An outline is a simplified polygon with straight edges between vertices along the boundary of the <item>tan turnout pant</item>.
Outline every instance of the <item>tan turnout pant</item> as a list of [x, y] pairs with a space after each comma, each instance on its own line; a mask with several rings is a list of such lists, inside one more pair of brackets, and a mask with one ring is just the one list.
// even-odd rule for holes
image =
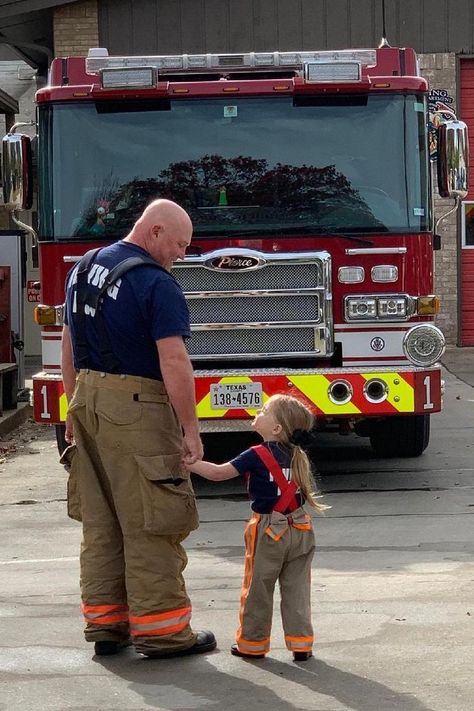
[[196, 505], [189, 475], [182, 466], [182, 433], [170, 404], [163, 383], [146, 378], [81, 371], [69, 409], [73, 422], [77, 452], [70, 472], [76, 476], [83, 528], [83, 539], [80, 558], [82, 605], [86, 625], [85, 636], [88, 641], [113, 640], [121, 641], [131, 636], [137, 651], [171, 651], [192, 646], [197, 638], [190, 626], [191, 604], [186, 592], [183, 573], [188, 559], [181, 543], [198, 524]]
[[279, 581], [281, 597], [281, 614], [286, 646], [292, 652], [311, 651], [313, 643], [310, 594], [311, 582], [311, 564], [315, 547], [315, 541], [310, 516], [299, 508], [290, 518], [277, 512], [269, 514], [254, 514], [245, 528], [245, 569], [241, 594], [240, 625], [236, 635], [237, 649], [246, 654], [262, 655], [269, 652], [275, 584]]

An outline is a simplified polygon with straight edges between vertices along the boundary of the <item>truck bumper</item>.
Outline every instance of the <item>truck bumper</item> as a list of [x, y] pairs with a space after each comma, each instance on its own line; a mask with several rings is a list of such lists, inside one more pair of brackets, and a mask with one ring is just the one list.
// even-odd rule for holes
[[275, 393], [283, 393], [295, 396], [307, 404], [318, 417], [337, 418], [385, 417], [406, 414], [430, 414], [441, 410], [442, 403], [441, 370], [440, 364], [429, 368], [421, 369], [407, 367], [392, 369], [348, 368], [335, 369], [268, 371], [240, 371], [236, 373], [195, 371], [198, 416], [202, 420], [212, 421], [221, 420], [245, 420], [254, 416], [258, 408], [219, 407], [212, 395], [212, 385], [220, 384], [237, 387], [246, 383], [260, 383], [263, 402]]
[[[229, 429], [231, 419], [236, 429], [246, 429], [249, 421], [254, 417], [260, 406], [229, 406], [213, 401], [212, 392], [215, 385], [229, 386], [237, 392], [245, 392], [248, 384], [256, 384], [261, 394], [261, 402], [265, 402], [273, 394], [282, 393], [294, 396], [305, 402], [316, 415], [321, 417], [355, 419], [369, 417], [382, 417], [406, 414], [431, 414], [441, 410], [442, 398], [441, 365], [436, 365], [430, 368], [421, 369], [407, 367], [392, 369], [346, 368], [342, 369], [286, 370], [271, 369], [255, 370], [247, 369], [236, 372], [218, 371], [195, 371], [197, 414], [202, 423], [202, 429], [216, 430], [219, 422], [227, 425], [222, 429]], [[33, 376], [33, 404], [35, 421], [46, 424], [58, 424], [64, 421], [67, 413], [67, 403], [60, 375], [41, 372]], [[247, 389], [255, 391], [255, 387]]]

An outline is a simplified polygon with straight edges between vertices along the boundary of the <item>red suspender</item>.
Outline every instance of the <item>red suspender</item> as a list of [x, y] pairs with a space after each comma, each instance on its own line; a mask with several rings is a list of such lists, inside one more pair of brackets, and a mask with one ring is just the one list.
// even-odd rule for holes
[[273, 477], [278, 487], [282, 493], [273, 509], [275, 511], [282, 513], [289, 508], [291, 511], [296, 510], [299, 506], [298, 502], [295, 496], [298, 488], [294, 481], [288, 482], [279, 464], [271, 452], [263, 445], [257, 445], [252, 448], [257, 455], [265, 465]]

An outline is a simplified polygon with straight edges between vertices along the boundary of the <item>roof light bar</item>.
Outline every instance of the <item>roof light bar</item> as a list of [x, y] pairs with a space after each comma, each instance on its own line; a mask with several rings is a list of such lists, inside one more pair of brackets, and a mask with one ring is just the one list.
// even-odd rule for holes
[[105, 48], [92, 48], [89, 52], [86, 62], [86, 71], [90, 74], [97, 74], [106, 69], [132, 69], [155, 68], [161, 73], [181, 71], [190, 72], [194, 71], [221, 72], [225, 70], [244, 71], [252, 67], [277, 69], [293, 67], [302, 70], [307, 63], [313, 64], [358, 63], [362, 66], [374, 66], [376, 62], [376, 50], [352, 50], [309, 52], [271, 52], [235, 54], [216, 54], [137, 56], [126, 57], [110, 56]]

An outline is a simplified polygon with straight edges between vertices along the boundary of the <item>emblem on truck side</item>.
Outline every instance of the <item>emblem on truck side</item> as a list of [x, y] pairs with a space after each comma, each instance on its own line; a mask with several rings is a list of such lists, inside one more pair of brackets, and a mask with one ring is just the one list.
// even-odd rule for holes
[[226, 254], [212, 257], [204, 262], [205, 266], [208, 268], [219, 271], [237, 271], [257, 269], [265, 265], [266, 261], [262, 258], [249, 254], [239, 254]]

